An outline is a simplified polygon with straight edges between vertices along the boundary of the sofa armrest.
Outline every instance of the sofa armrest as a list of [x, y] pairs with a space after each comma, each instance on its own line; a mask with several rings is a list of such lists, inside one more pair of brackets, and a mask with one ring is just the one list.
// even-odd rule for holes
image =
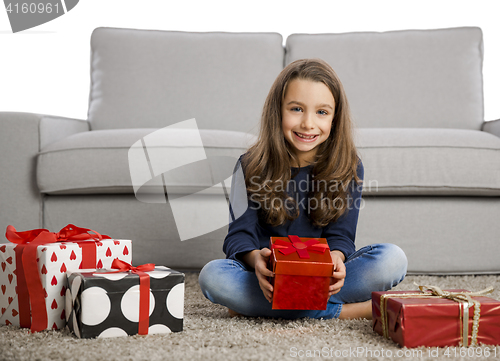
[[498, 136], [496, 137], [500, 137], [500, 119], [496, 119], [498, 120], [484, 122], [482, 126], [482, 131], [484, 131], [492, 134]]
[[40, 150], [49, 144], [77, 133], [89, 131], [89, 122], [85, 120], [76, 119], [52, 116], [43, 116], [40, 120]]
[[43, 226], [41, 196], [36, 183], [36, 158], [41, 147], [63, 137], [89, 129], [88, 122], [74, 119], [69, 119], [30, 113], [12, 112], [0, 112], [0, 233], [10, 224], [20, 230], [39, 228]]

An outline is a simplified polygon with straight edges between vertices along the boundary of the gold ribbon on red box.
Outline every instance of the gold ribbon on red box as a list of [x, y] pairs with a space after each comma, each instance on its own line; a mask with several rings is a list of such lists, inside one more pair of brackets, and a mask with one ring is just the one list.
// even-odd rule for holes
[[[479, 330], [480, 310], [481, 303], [471, 298], [475, 296], [482, 296], [490, 293], [494, 290], [492, 286], [480, 291], [474, 292], [453, 292], [442, 290], [436, 286], [422, 286], [414, 283], [419, 289], [421, 293], [407, 293], [383, 294], [380, 298], [380, 307], [383, 335], [385, 338], [389, 339], [387, 308], [387, 299], [392, 298], [444, 298], [449, 299], [458, 303], [460, 309], [461, 335], [461, 347], [477, 346], [477, 338]], [[470, 346], [468, 343], [468, 330], [469, 308], [474, 306], [473, 325]]]
[[[81, 268], [94, 268], [96, 264], [96, 250], [95, 243], [103, 239], [111, 239], [109, 236], [100, 234], [94, 230], [79, 227], [69, 224], [58, 232], [51, 232], [46, 229], [36, 229], [27, 231], [19, 232], [11, 225], [7, 226], [6, 233], [6, 238], [11, 242], [17, 244], [15, 248], [16, 258], [17, 291], [18, 295], [20, 324], [21, 327], [30, 328], [32, 332], [37, 332], [46, 329], [48, 321], [44, 292], [39, 272], [37, 266], [37, 248], [39, 245], [60, 242], [77, 242], [82, 249], [82, 263]], [[94, 240], [94, 242], [87, 242], [90, 240]]]

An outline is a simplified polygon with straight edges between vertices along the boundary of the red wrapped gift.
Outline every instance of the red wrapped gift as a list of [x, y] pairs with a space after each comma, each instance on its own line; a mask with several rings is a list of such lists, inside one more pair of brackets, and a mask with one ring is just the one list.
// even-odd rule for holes
[[491, 345], [500, 345], [500, 301], [482, 296], [493, 291], [491, 287], [479, 292], [470, 292], [466, 290], [443, 290], [433, 286], [419, 286], [420, 291], [406, 291], [372, 292], [373, 329], [380, 334], [404, 347], [412, 348], [421, 346], [434, 347], [459, 346], [468, 347], [480, 344]]
[[291, 235], [287, 238], [281, 237], [271, 237], [270, 246], [272, 253], [270, 259], [270, 269], [276, 274], [271, 280], [273, 287], [272, 309], [325, 310], [327, 305], [330, 280], [333, 273], [333, 264], [326, 239], [322, 238], [301, 238]]

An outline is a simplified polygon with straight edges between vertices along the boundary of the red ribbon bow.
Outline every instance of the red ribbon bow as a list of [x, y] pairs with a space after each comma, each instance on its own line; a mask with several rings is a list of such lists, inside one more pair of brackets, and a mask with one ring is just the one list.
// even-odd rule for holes
[[92, 239], [96, 241], [104, 239], [110, 239], [110, 237], [99, 233], [90, 229], [78, 227], [70, 224], [56, 233], [48, 231], [47, 229], [37, 229], [21, 232], [17, 232], [13, 225], [8, 225], [6, 231], [6, 238], [11, 242], [18, 245], [14, 248], [16, 255], [17, 289], [18, 292], [20, 327], [30, 327], [32, 332], [37, 332], [46, 329], [48, 321], [45, 299], [45, 295], [37, 265], [37, 247], [42, 244], [70, 241], [78, 243], [82, 250], [83, 261], [81, 266], [86, 269], [91, 263], [93, 268], [96, 264], [96, 258], [95, 243], [84, 241]]
[[[26, 244], [31, 243], [42, 244], [69, 241], [78, 241], [98, 238], [98, 240], [107, 239], [111, 238], [108, 236], [99, 234], [99, 233], [91, 229], [78, 227], [72, 224], [69, 224], [64, 227], [58, 232], [51, 232], [46, 229], [37, 229], [21, 232], [17, 232], [15, 228], [11, 225], [7, 225], [6, 236], [10, 242], [18, 244]], [[94, 232], [94, 235], [90, 234]]]
[[142, 271], [143, 272], [153, 271], [155, 268], [155, 264], [151, 263], [144, 264], [139, 266], [135, 267], [128, 263], [117, 258], [113, 260], [111, 268], [115, 269], [117, 269], [111, 273], [120, 272], [131, 271], [135, 273]]
[[140, 298], [139, 301], [139, 317], [138, 334], [147, 336], [149, 327], [149, 314], [150, 292], [150, 276], [144, 272], [153, 271], [155, 268], [155, 264], [149, 263], [135, 267], [117, 258], [112, 261], [112, 268], [117, 270], [108, 273], [113, 273], [130, 271], [139, 275]]
[[310, 259], [309, 251], [324, 253], [329, 247], [328, 245], [319, 243], [318, 239], [311, 239], [307, 241], [302, 242], [298, 236], [294, 235], [289, 235], [288, 238], [290, 242], [285, 241], [281, 239], [277, 239], [272, 246], [273, 249], [277, 249], [281, 254], [288, 255], [297, 252], [300, 258], [305, 259]]

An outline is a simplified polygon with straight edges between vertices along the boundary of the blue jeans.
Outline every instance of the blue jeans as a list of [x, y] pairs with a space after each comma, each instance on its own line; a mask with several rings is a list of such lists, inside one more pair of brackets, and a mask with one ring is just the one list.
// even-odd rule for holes
[[387, 291], [402, 281], [406, 275], [407, 261], [405, 254], [398, 246], [391, 244], [374, 244], [362, 248], [355, 252], [345, 261], [346, 271], [346, 276], [344, 284], [340, 291], [329, 298], [326, 310], [272, 310], [271, 305], [265, 298], [260, 287], [254, 271], [241, 261], [226, 259], [220, 259], [209, 262], [201, 271], [199, 277], [199, 283], [204, 296], [211, 302], [225, 306], [232, 310], [245, 316], [293, 319], [305, 317], [330, 319], [339, 317], [343, 304], [365, 301], [371, 299], [371, 291]]

